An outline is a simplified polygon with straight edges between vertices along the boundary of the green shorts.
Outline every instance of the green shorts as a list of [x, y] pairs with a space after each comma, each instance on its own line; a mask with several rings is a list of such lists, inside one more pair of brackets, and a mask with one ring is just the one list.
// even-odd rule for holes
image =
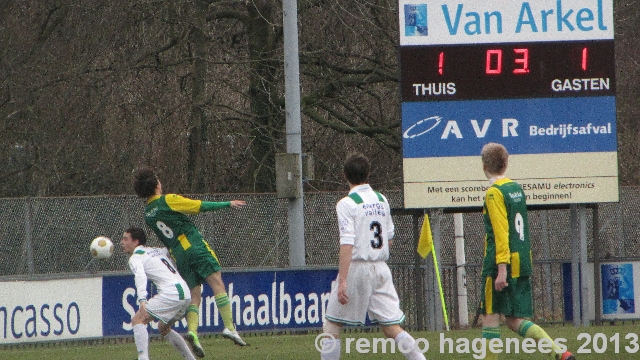
[[221, 266], [215, 253], [204, 240], [187, 240], [185, 238], [180, 241], [182, 245], [171, 249], [171, 253], [176, 263], [179, 273], [191, 289], [206, 282], [206, 278], [210, 275], [221, 270]]
[[486, 277], [482, 287], [482, 292], [483, 296], [481, 304], [481, 314], [502, 314], [506, 316], [524, 318], [529, 318], [533, 316], [532, 295], [532, 290], [530, 277], [526, 276], [522, 277], [509, 279], [509, 285], [501, 291], [496, 291], [494, 287], [494, 282], [492, 277]]

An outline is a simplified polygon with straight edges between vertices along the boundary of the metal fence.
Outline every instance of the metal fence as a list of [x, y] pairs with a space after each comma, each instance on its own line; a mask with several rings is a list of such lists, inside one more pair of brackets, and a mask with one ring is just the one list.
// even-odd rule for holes
[[[0, 280], [58, 274], [72, 276], [89, 271], [128, 271], [125, 254], [118, 249], [110, 259], [90, 263], [89, 245], [94, 236], [103, 235], [111, 237], [117, 245], [124, 229], [130, 225], [143, 226], [143, 201], [133, 196], [102, 196], [96, 197], [34, 198], [0, 199], [1, 226], [0, 233]], [[232, 194], [234, 195], [192, 196], [202, 200], [225, 201], [234, 198], [247, 200], [248, 206], [241, 209], [225, 209], [193, 216], [194, 221], [216, 252], [225, 268], [267, 268], [288, 267], [287, 200], [279, 199], [273, 194]], [[533, 281], [536, 321], [545, 322], [564, 321], [562, 263], [571, 261], [570, 210], [540, 210], [529, 213], [535, 271]], [[415, 250], [416, 228], [413, 215], [394, 215], [396, 234], [389, 263], [393, 269], [394, 279], [406, 314], [408, 327], [421, 327], [427, 315], [424, 309], [425, 291], [429, 291], [424, 280], [428, 270], [423, 259], [416, 263]], [[600, 242], [606, 261], [640, 259], [640, 220], [640, 187], [622, 187], [619, 203], [599, 204]], [[336, 266], [338, 259], [338, 232], [334, 205], [345, 193], [327, 193], [306, 193], [304, 202], [306, 257], [306, 265]], [[473, 314], [479, 299], [479, 273], [483, 252], [483, 230], [481, 213], [465, 213], [463, 217], [467, 266], [468, 307]], [[457, 315], [456, 272], [453, 214], [443, 214], [441, 222], [441, 252], [440, 259], [443, 285], [449, 318], [455, 328]], [[402, 209], [402, 193], [398, 191], [385, 192], [393, 208]], [[161, 245], [148, 228], [150, 246]], [[588, 251], [592, 259], [592, 234], [588, 232]], [[591, 226], [591, 212], [587, 212], [587, 226]]]

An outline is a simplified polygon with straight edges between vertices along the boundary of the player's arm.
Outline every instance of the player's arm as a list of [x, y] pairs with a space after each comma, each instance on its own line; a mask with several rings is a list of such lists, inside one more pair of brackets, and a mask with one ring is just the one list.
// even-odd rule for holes
[[510, 263], [509, 234], [509, 227], [506, 207], [502, 193], [496, 188], [493, 187], [488, 190], [486, 198], [486, 203], [489, 216], [494, 234], [496, 247], [496, 264], [498, 264], [498, 275], [494, 283], [496, 290], [501, 291], [504, 287], [508, 286], [506, 266]]
[[168, 206], [174, 211], [186, 214], [197, 214], [206, 211], [211, 211], [223, 208], [231, 207], [238, 208], [247, 204], [243, 201], [239, 200], [235, 200], [223, 202], [218, 202], [195, 200], [191, 199], [175, 194], [168, 194], [165, 198]]
[[134, 274], [134, 279], [136, 288], [137, 296], [137, 302], [139, 303], [148, 301], [147, 284], [148, 279], [141, 260], [138, 256], [132, 255], [129, 261], [129, 266]]
[[349, 270], [352, 257], [352, 253], [353, 245], [344, 244], [340, 245], [339, 261], [338, 284], [338, 298], [339, 302], [343, 305], [347, 304], [349, 299], [347, 295], [347, 278]]
[[350, 199], [346, 198], [337, 204], [336, 209], [338, 220], [340, 235], [339, 267], [338, 278], [338, 299], [340, 303], [344, 305], [348, 302], [347, 289], [347, 279], [352, 256], [352, 252], [356, 236], [354, 219], [355, 203]]

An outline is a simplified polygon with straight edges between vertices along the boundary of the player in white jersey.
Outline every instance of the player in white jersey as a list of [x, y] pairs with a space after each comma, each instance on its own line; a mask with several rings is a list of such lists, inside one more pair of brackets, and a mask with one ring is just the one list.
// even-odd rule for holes
[[415, 339], [400, 327], [405, 317], [400, 308], [398, 296], [392, 281], [391, 271], [386, 263], [394, 234], [394, 227], [387, 199], [381, 194], [373, 190], [368, 183], [370, 168], [369, 160], [363, 154], [352, 154], [345, 161], [343, 171], [350, 188], [349, 195], [339, 201], [336, 207], [340, 234], [339, 268], [337, 281], [333, 283], [327, 307], [323, 332], [332, 336], [324, 339], [321, 354], [323, 360], [339, 360], [341, 349], [339, 335], [343, 325], [364, 325], [368, 313], [371, 323], [379, 323], [386, 337], [394, 339], [400, 350], [408, 360], [425, 360], [424, 355], [415, 349]]
[[[120, 244], [124, 252], [130, 255], [128, 263], [130, 268], [134, 272], [139, 309], [132, 318], [133, 333], [139, 360], [149, 360], [148, 348], [149, 338], [147, 330], [148, 323], [154, 319], [159, 320], [158, 327], [160, 333], [185, 359], [196, 360], [185, 340], [175, 331], [170, 328], [174, 322], [183, 318], [190, 303], [190, 292], [186, 283], [181, 277], [171, 261], [166, 248], [158, 248], [146, 247], [146, 235], [141, 228], [132, 227], [125, 230]], [[157, 294], [149, 299], [147, 288], [148, 279], [152, 281], [157, 290]]]

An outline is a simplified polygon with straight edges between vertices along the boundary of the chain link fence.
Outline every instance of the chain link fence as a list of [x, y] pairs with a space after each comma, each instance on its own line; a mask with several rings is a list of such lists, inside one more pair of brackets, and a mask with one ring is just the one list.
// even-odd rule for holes
[[[144, 202], [133, 196], [102, 196], [94, 197], [34, 198], [0, 199], [0, 209], [3, 219], [0, 226], [0, 279], [26, 278], [47, 275], [73, 276], [91, 271], [128, 271], [126, 255], [120, 250], [118, 244], [124, 229], [130, 226], [140, 226], [147, 230], [150, 246], [161, 246], [154, 234], [144, 224], [143, 216]], [[275, 268], [288, 266], [288, 238], [287, 199], [277, 199], [276, 194], [235, 194], [229, 195], [191, 196], [197, 199], [223, 202], [235, 198], [246, 200], [248, 205], [241, 209], [225, 209], [193, 216], [194, 221], [217, 254], [224, 268]], [[571, 262], [571, 242], [570, 211], [566, 209], [530, 211], [529, 215], [535, 270], [533, 281], [536, 322], [564, 321], [562, 263]], [[395, 283], [407, 316], [407, 325], [421, 327], [427, 315], [424, 310], [426, 262], [415, 255], [415, 242], [418, 235], [414, 215], [394, 215], [396, 234], [389, 263], [393, 270]], [[622, 187], [619, 203], [599, 204], [600, 242], [606, 261], [640, 259], [640, 220], [640, 187]], [[334, 205], [346, 193], [342, 192], [305, 193], [304, 204], [305, 224], [306, 264], [314, 266], [338, 266], [338, 231]], [[465, 241], [468, 301], [472, 319], [479, 300], [480, 269], [484, 248], [484, 231], [481, 213], [465, 213], [463, 217]], [[457, 316], [456, 269], [453, 214], [443, 214], [441, 222], [441, 252], [439, 260], [448, 313], [454, 327]], [[91, 240], [100, 234], [113, 238], [117, 250], [110, 259], [91, 262], [89, 247]], [[401, 209], [403, 205], [402, 191], [385, 192], [393, 208]], [[593, 258], [592, 233], [587, 231], [589, 259]], [[592, 227], [592, 212], [587, 210], [587, 228]]]

